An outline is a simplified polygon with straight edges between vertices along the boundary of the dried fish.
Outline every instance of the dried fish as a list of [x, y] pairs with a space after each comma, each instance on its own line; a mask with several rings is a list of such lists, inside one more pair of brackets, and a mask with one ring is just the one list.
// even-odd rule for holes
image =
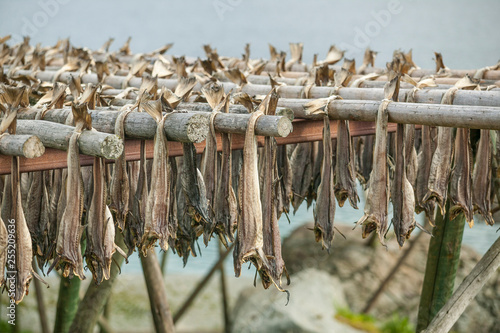
[[114, 222], [110, 211], [106, 203], [106, 185], [104, 169], [104, 162], [102, 158], [94, 157], [93, 170], [93, 193], [91, 203], [87, 214], [88, 218], [87, 237], [87, 242], [85, 255], [87, 266], [92, 273], [94, 281], [98, 284], [102, 283], [103, 278], [107, 281], [110, 277], [110, 271], [112, 256], [117, 249], [125, 257], [125, 253], [115, 245], [114, 240], [115, 233], [114, 226]]
[[[451, 169], [451, 165], [453, 157], [453, 128], [445, 127], [438, 127], [437, 142], [437, 146], [433, 156], [429, 175], [428, 190], [423, 199], [424, 202], [435, 199], [440, 208], [443, 215], [445, 214], [445, 206], [447, 198], [448, 182], [449, 184]], [[473, 89], [477, 87], [477, 83], [472, 81], [470, 77], [467, 74], [465, 77], [456, 82], [454, 86], [446, 91], [442, 98], [441, 104], [453, 104], [454, 93], [460, 89]]]
[[267, 259], [263, 251], [262, 208], [260, 197], [257, 157], [257, 143], [255, 133], [255, 125], [258, 119], [264, 113], [261, 111], [256, 111], [250, 115], [246, 131], [243, 155], [243, 163], [240, 178], [239, 196], [241, 212], [238, 221], [238, 230], [234, 253], [234, 266], [236, 277], [240, 276], [241, 270], [241, 265], [251, 259], [259, 271], [265, 263], [267, 265]]
[[[10, 234], [2, 230], [0, 234], [4, 239], [0, 238], [2, 247], [0, 254], [1, 263], [3, 263], [1, 280], [3, 285], [3, 268], [7, 267], [10, 272], [15, 271], [16, 273], [7, 274], [7, 280], [11, 289], [15, 290], [14, 296], [9, 294], [16, 304], [20, 303], [29, 290], [29, 284], [33, 276], [32, 263], [32, 241], [23, 210], [22, 203], [19, 164], [19, 157], [16, 156], [11, 158], [11, 174], [9, 178], [10, 181], [6, 181], [5, 186], [10, 185], [10, 200], [5, 197], [9, 194], [4, 188], [2, 204], [2, 212], [3, 218], [9, 225], [14, 227], [14, 242], [9, 242]], [[25, 89], [15, 91], [13, 95], [13, 102], [7, 100], [8, 106], [4, 113], [4, 117], [0, 125], [1, 130], [0, 135], [8, 135], [3, 133], [5, 131], [10, 134], [15, 134], [16, 130], [16, 116], [20, 102]], [[15, 252], [15, 260], [8, 255]], [[14, 113], [14, 117], [10, 116]], [[5, 205], [9, 205], [8, 209]]]
[[314, 230], [315, 236], [317, 243], [321, 240], [323, 248], [329, 251], [334, 235], [334, 223], [335, 207], [334, 172], [332, 166], [332, 144], [330, 128], [330, 121], [328, 115], [324, 115], [323, 142], [323, 159], [321, 173], [321, 182], [318, 189], [318, 193], [315, 207], [314, 208]]
[[129, 163], [130, 191], [131, 195], [129, 196], [130, 200], [129, 207], [131, 207], [125, 226], [124, 235], [124, 241], [128, 249], [127, 257], [131, 255], [136, 247], [138, 247], [143, 237], [146, 206], [148, 190], [147, 191], [145, 148], [145, 141], [141, 139], [140, 152], [140, 161]]
[[182, 187], [187, 203], [188, 214], [196, 223], [205, 224], [211, 224], [211, 220], [208, 211], [208, 203], [206, 197], [206, 188], [201, 173], [196, 164], [196, 149], [193, 143], [182, 143], [183, 149], [183, 169], [181, 173], [181, 181]]
[[278, 211], [278, 219], [283, 211], [287, 214], [290, 212], [290, 206], [292, 195], [292, 169], [289, 157], [288, 151], [289, 145], [283, 145], [277, 147], [277, 173], [279, 181], [281, 191], [282, 205], [282, 211]]
[[298, 143], [294, 149], [290, 158], [290, 162], [292, 169], [292, 186], [291, 186], [293, 195], [292, 204], [295, 213], [307, 195], [308, 189], [309, 191], [312, 175], [312, 170], [313, 166], [311, 162], [312, 147], [312, 143]]
[[[204, 244], [208, 246], [208, 242], [218, 223], [215, 219], [216, 211], [215, 206], [218, 175], [217, 144], [214, 121], [221, 106], [219, 106], [225, 97], [223, 87], [215, 83], [211, 82], [202, 88], [202, 92], [213, 111], [211, 113], [209, 118], [210, 130], [206, 139], [206, 144], [202, 159], [201, 170], [206, 188], [206, 196], [208, 204], [208, 214], [211, 220], [210, 224], [205, 224], [204, 231]], [[223, 230], [217, 229], [218, 235]], [[226, 97], [226, 105], [228, 101]]]
[[463, 213], [468, 224], [471, 228], [474, 224], [473, 217], [472, 192], [472, 153], [470, 141], [470, 130], [467, 128], [458, 128], [456, 133], [454, 155], [454, 166], [451, 174], [449, 194], [451, 202], [450, 209], [450, 220], [452, 220], [461, 213]]
[[[125, 226], [126, 219], [129, 213], [130, 187], [125, 155], [125, 150], [115, 162], [110, 189], [110, 195], [111, 201], [110, 208], [115, 214], [118, 228], [123, 231]], [[115, 123], [115, 134], [124, 139], [125, 138], [124, 125], [125, 119], [133, 110], [133, 106], [129, 105], [124, 107], [118, 116]]]
[[428, 126], [422, 126], [421, 130], [422, 138], [421, 149], [418, 156], [418, 169], [416, 181], [416, 205], [415, 209], [417, 213], [424, 211], [426, 216], [430, 223], [430, 224], [434, 226], [434, 214], [436, 202], [435, 199], [424, 201], [424, 197], [428, 189], [428, 183], [433, 155], [436, 148], [437, 132], [436, 128]]
[[354, 167], [355, 169], [352, 141], [349, 130], [349, 125], [348, 121], [338, 120], [337, 124], [337, 133], [336, 166], [335, 170], [336, 174], [334, 192], [340, 207], [344, 205], [345, 200], [348, 199], [353, 208], [357, 209], [357, 202], [359, 202], [359, 198], [356, 189], [355, 174]]
[[[397, 124], [395, 155], [395, 171], [392, 194], [393, 212], [393, 217], [392, 222], [398, 243], [401, 248], [404, 244], [404, 241], [409, 238], [411, 233], [415, 227], [416, 223], [414, 218], [415, 200], [413, 188], [407, 177], [406, 152], [406, 136], [405, 129], [406, 125], [402, 124]], [[409, 150], [412, 148], [410, 145]]]
[[373, 157], [373, 169], [371, 172], [366, 198], [366, 202], [364, 210], [364, 215], [356, 224], [356, 226], [361, 224], [363, 228], [362, 233], [363, 238], [367, 237], [371, 232], [376, 231], [381, 243], [385, 244], [384, 239], [388, 226], [387, 219], [389, 194], [388, 185], [387, 150], [387, 135], [388, 113], [387, 108], [392, 98], [397, 91], [399, 81], [399, 77], [396, 77], [387, 83], [384, 89], [385, 98], [380, 104], [377, 116], [376, 123], [375, 143]]
[[491, 151], [490, 130], [481, 130], [476, 157], [476, 161], [473, 172], [472, 187], [472, 198], [474, 211], [479, 213], [484, 218], [486, 223], [490, 225], [494, 225], [494, 221], [491, 212], [491, 204], [490, 199], [491, 195], [491, 179], [492, 175], [491, 164]]
[[145, 257], [149, 249], [158, 239], [161, 248], [166, 252], [168, 249], [168, 241], [169, 235], [168, 222], [170, 202], [170, 187], [168, 170], [168, 147], [164, 125], [167, 115], [162, 114], [161, 102], [159, 99], [141, 105], [149, 115], [155, 119], [157, 126], [154, 142], [154, 154], [151, 175], [151, 187], [147, 199], [144, 232], [141, 243], [141, 249]]
[[[7, 266], [10, 271], [16, 271], [15, 282], [15, 290], [14, 301], [18, 305], [29, 292], [29, 283], [33, 277], [32, 262], [32, 242], [23, 211], [21, 201], [21, 193], [19, 179], [19, 157], [12, 157], [12, 178], [11, 182], [12, 188], [12, 198], [11, 219], [8, 220], [9, 224], [14, 219], [15, 231], [15, 261], [13, 264], [11, 259], [7, 259]], [[7, 251], [12, 247], [7, 246]], [[9, 273], [6, 278], [9, 280]]]
[[[262, 221], [263, 243], [263, 251], [266, 257], [269, 261], [269, 267], [264, 267], [259, 271], [264, 288], [268, 288], [274, 282], [278, 289], [282, 291], [281, 282], [281, 277], [284, 271], [286, 272], [285, 264], [282, 257], [281, 248], [281, 239], [278, 224], [278, 211], [277, 196], [280, 192], [278, 183], [276, 180], [277, 173], [276, 160], [276, 140], [272, 137], [265, 137], [264, 150], [262, 158], [264, 167], [262, 170], [264, 175], [263, 184], [261, 192], [262, 197]], [[259, 107], [259, 111], [266, 115], [275, 115], [276, 108], [278, 100], [278, 96], [274, 88]]]
[[74, 132], [70, 138], [68, 148], [68, 174], [66, 182], [66, 205], [63, 212], [58, 230], [57, 244], [56, 249], [57, 256], [49, 269], [49, 271], [54, 267], [60, 267], [64, 277], [73, 277], [74, 274], [82, 280], [86, 278], [83, 272], [83, 260], [80, 248], [80, 241], [84, 228], [81, 224], [81, 220], [83, 209], [83, 182], [80, 170], [79, 151], [78, 140], [83, 130], [91, 129], [91, 119], [87, 108], [87, 104], [78, 104], [72, 103], [72, 111], [75, 123], [75, 128]]

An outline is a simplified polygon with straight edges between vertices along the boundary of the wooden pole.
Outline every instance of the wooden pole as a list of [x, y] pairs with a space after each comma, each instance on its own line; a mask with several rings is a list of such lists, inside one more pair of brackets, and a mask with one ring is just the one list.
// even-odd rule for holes
[[[36, 277], [34, 280], [36, 297], [37, 301], [37, 308], [39, 313], [41, 332], [44, 333], [50, 333], [49, 327], [44, 298], [43, 292], [43, 288], [40, 281]], [[40, 270], [38, 270], [35, 259], [33, 259], [33, 269], [38, 275]]]
[[[113, 263], [111, 267], [110, 279], [103, 281], [98, 287], [93, 283], [90, 284], [84, 296], [79, 305], [70, 328], [69, 332], [76, 333], [89, 333], [93, 332], [95, 326], [103, 311], [104, 307], [110, 296], [112, 286], [120, 270], [119, 266], [120, 266], [124, 259], [117, 251], [113, 256]], [[120, 233], [116, 233], [115, 243], [119, 246], [124, 248], [123, 237]], [[72, 279], [76, 281], [80, 279]]]
[[[429, 103], [415, 103], [393, 102], [388, 105], [389, 122], [396, 123], [451, 127], [460, 127], [478, 129], [500, 129], [500, 98], [495, 105], [494, 97], [498, 92], [482, 92], [491, 94], [483, 95], [484, 99], [477, 95], [476, 105], [471, 105], [456, 103], [457, 105], [436, 104], [434, 99]], [[334, 100], [329, 103], [328, 108], [329, 115], [331, 120], [375, 121], [378, 108], [381, 102], [377, 100], [346, 100]], [[291, 110], [296, 119], [321, 119], [321, 114], [311, 114], [306, 111], [306, 105], [310, 100], [304, 99], [280, 98], [278, 104], [282, 111]], [[180, 111], [185, 109], [190, 112], [203, 111], [211, 111], [207, 103], [185, 103], [180, 106]], [[246, 109], [239, 105], [230, 106], [230, 112], [237, 114], [246, 113]], [[458, 102], [472, 103], [472, 96], [462, 95], [462, 100]], [[239, 131], [234, 131], [231, 133], [240, 133], [243, 128], [241, 124]], [[228, 131], [221, 125], [220, 132]], [[227, 119], [232, 119], [236, 115], [230, 114]], [[216, 121], [216, 130], [219, 125]], [[470, 91], [457, 91], [461, 93]], [[245, 122], [242, 117], [241, 123]], [[260, 130], [255, 133], [262, 133]], [[422, 100], [427, 99], [422, 96]]]
[[[165, 121], [164, 127], [168, 141], [185, 142], [192, 142], [197, 143], [205, 140], [208, 133], [208, 121], [210, 114], [211, 108], [208, 112], [175, 112], [169, 115]], [[156, 123], [152, 117], [143, 112], [132, 112], [126, 117], [124, 127], [126, 137], [146, 140], [153, 139], [156, 131]], [[256, 134], [264, 136], [285, 137], [292, 131], [292, 126], [291, 122], [287, 117], [281, 116], [261, 116], [257, 122], [256, 127]], [[228, 114], [220, 112], [215, 118], [214, 125], [217, 132], [242, 134], [245, 133], [249, 117], [249, 113], [243, 114]], [[107, 111], [103, 109], [89, 111], [92, 117], [92, 125], [97, 131], [105, 133], [114, 133], [114, 125], [119, 114], [116, 110], [112, 111]], [[68, 107], [63, 109], [48, 110], [43, 120], [63, 124], [71, 111]], [[18, 115], [18, 119], [34, 119], [37, 109], [32, 108]]]
[[234, 246], [233, 242], [230, 247], [221, 255], [219, 257], [218, 261], [213, 265], [209, 271], [193, 290], [191, 293], [174, 315], [173, 320], [176, 324], [189, 308], [197, 296], [203, 289], [207, 284], [216, 271], [217, 271], [222, 264], [225, 259], [229, 254], [232, 250]]
[[[74, 127], [42, 120], [17, 120], [16, 134], [35, 135], [40, 139], [44, 146], [61, 150], [67, 150], [70, 137], [74, 131]], [[101, 157], [111, 159], [115, 159], [119, 157], [123, 150], [123, 141], [116, 135], [87, 130], [81, 133], [79, 141], [80, 152], [87, 155]]]
[[[231, 321], [229, 309], [228, 292], [225, 274], [224, 269], [224, 261], [222, 261], [219, 267], [220, 281], [222, 304], [224, 324], [224, 333], [230, 333], [231, 327]], [[220, 241], [218, 241], [219, 254], [219, 258], [224, 255], [224, 252]]]
[[69, 330], [78, 308], [79, 300], [79, 293], [81, 281], [78, 277], [72, 279], [61, 277], [59, 287], [59, 292], [56, 310], [56, 315], [54, 327], [54, 333], [61, 333], [70, 332]]
[[463, 214], [459, 214], [452, 222], [449, 218], [449, 211], [450, 203], [448, 199], [446, 206], [446, 212], [445, 216], [441, 215], [440, 210], [437, 210], [434, 229], [430, 241], [426, 267], [419, 307], [417, 322], [417, 332], [424, 330], [452, 295], [453, 291], [456, 274], [458, 268], [462, 238], [464, 229], [465, 221]]
[[[464, 90], [455, 92], [454, 105], [471, 105], [494, 106], [500, 105], [500, 91], [476, 91]], [[381, 101], [384, 97], [384, 93], [383, 88], [350, 88], [346, 87], [338, 90], [338, 95], [344, 99], [372, 100]], [[418, 103], [440, 103], [445, 90], [441, 89], [427, 89], [419, 90], [415, 95], [415, 101]], [[283, 86], [278, 89], [281, 98], [303, 98], [304, 94], [304, 86]], [[246, 84], [241, 89], [242, 92], [246, 92], [250, 95], [267, 95], [271, 89], [271, 85]], [[310, 89], [309, 98], [323, 98], [328, 97], [332, 94], [337, 92], [337, 89], [333, 87], [323, 87], [317, 86]], [[38, 79], [51, 82], [54, 77], [55, 73], [49, 71], [33, 73], [32, 71], [28, 71], [18, 70], [17, 74], [31, 75], [35, 74]], [[126, 77], [114, 76], [105, 77], [104, 83], [116, 88], [121, 88]], [[177, 84], [177, 80], [159, 79], [157, 86], [175, 90]], [[83, 83], [90, 83], [97, 84], [97, 74], [84, 74], [81, 78]], [[226, 92], [238, 90], [240, 87], [232, 82], [220, 82]], [[140, 88], [142, 82], [142, 78], [134, 77], [128, 81], [128, 86]], [[67, 82], [71, 75], [79, 75], [76, 73], [71, 73], [68, 72], [60, 74], [58, 81], [62, 82]], [[409, 92], [409, 89], [400, 89], [400, 97]], [[201, 91], [201, 84], [198, 83], [193, 89], [193, 91]]]
[[365, 306], [362, 311], [362, 313], [369, 313], [382, 293], [393, 278], [399, 269], [416, 246], [423, 232], [419, 232], [411, 241], [409, 246], [405, 250], [396, 263], [387, 275], [382, 281], [377, 289], [370, 298]]
[[154, 322], [156, 332], [159, 333], [175, 332], [174, 324], [168, 303], [166, 291], [161, 271], [156, 254], [152, 249], [145, 258], [140, 250], [139, 253], [149, 297], [151, 311]]
[[168, 256], [168, 252], [167, 251], [163, 251], [162, 254], [160, 264], [160, 268], [163, 278], [166, 274], [167, 260]]
[[0, 137], [0, 155], [21, 156], [27, 158], [33, 158], [42, 156], [45, 151], [45, 148], [40, 140], [37, 136], [31, 135], [5, 135]]
[[448, 332], [466, 308], [479, 292], [487, 281], [497, 272], [500, 265], [500, 236], [460, 285], [452, 296], [436, 315], [428, 327], [424, 332], [429, 333]]

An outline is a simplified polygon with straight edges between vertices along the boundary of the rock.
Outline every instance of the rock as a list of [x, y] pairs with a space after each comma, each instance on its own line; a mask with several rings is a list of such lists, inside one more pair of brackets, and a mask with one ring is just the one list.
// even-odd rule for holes
[[306, 269], [293, 276], [289, 290], [291, 295], [289, 302], [286, 306], [286, 295], [274, 289], [265, 290], [261, 287], [255, 288], [248, 288], [241, 293], [238, 301], [233, 311], [233, 332], [306, 332], [310, 333], [323, 332], [341, 332], [352, 333], [361, 332], [335, 320], [336, 308], [348, 306], [339, 279], [325, 272], [315, 269]]
[[[407, 246], [400, 250], [395, 240], [391, 239], [387, 241], [388, 246], [387, 250], [376, 241], [373, 246], [369, 245], [370, 239], [363, 240], [360, 235], [360, 231], [345, 225], [337, 224], [337, 229], [346, 236], [345, 240], [337, 234], [329, 254], [321, 249], [321, 245], [316, 243], [313, 235], [308, 226], [298, 228], [283, 242], [283, 255], [288, 271], [293, 274], [312, 268], [323, 270], [338, 278], [343, 288], [348, 305], [353, 312], [361, 312], [367, 302], [398, 259]], [[380, 320], [389, 319], [394, 313], [409, 317], [412, 323], [416, 323], [419, 303], [425, 269], [429, 239], [428, 235], [423, 235], [416, 246], [377, 301], [370, 313]], [[483, 289], [473, 302], [467, 308], [454, 327], [452, 331], [463, 332], [500, 332], [500, 273], [487, 282]], [[462, 245], [459, 267], [455, 283], [456, 289], [459, 285], [480, 259], [480, 255], [469, 247]]]

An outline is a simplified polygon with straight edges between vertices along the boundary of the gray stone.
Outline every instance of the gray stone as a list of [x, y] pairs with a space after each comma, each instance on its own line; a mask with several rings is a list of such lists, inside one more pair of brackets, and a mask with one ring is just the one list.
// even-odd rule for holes
[[305, 332], [309, 333], [332, 332], [356, 333], [361, 332], [335, 320], [336, 308], [347, 306], [342, 286], [339, 280], [327, 273], [314, 269], [306, 269], [292, 277], [292, 282], [288, 289], [291, 295], [288, 305], [286, 305], [286, 295], [272, 287], [266, 291], [262, 287], [245, 289], [241, 294], [233, 312], [233, 332]]
[[[316, 243], [312, 232], [303, 227], [298, 228], [283, 242], [283, 256], [289, 272], [294, 275], [305, 269], [317, 268], [336, 276], [341, 283], [348, 306], [354, 312], [361, 312], [370, 298], [408, 245], [400, 250], [390, 232], [387, 239], [388, 250], [381, 246], [376, 239], [372, 244], [369, 239], [363, 240], [360, 235], [360, 230], [353, 230], [348, 226], [337, 224], [337, 228], [345, 235], [346, 239], [336, 236], [329, 254], [321, 249], [321, 245]], [[411, 322], [416, 323], [419, 303], [425, 269], [429, 239], [428, 235], [422, 235], [415, 247], [373, 307], [370, 314], [382, 321], [389, 319], [395, 313], [402, 317], [409, 317]], [[499, 273], [488, 281], [478, 295], [466, 309], [453, 328], [454, 332], [493, 332], [500, 333], [500, 269]], [[480, 255], [468, 246], [462, 245], [459, 267], [454, 287], [457, 288], [466, 276], [480, 259]]]

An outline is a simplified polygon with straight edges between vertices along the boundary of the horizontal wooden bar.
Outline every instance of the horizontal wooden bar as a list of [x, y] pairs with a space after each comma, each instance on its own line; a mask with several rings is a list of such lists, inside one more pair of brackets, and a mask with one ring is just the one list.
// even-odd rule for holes
[[[293, 131], [288, 137], [280, 138], [276, 138], [278, 145], [292, 144], [297, 143], [318, 141], [322, 140], [323, 120], [308, 120], [298, 119], [293, 121]], [[45, 154], [37, 158], [27, 159], [20, 156], [20, 172], [28, 172], [54, 169], [67, 168], [66, 158], [67, 152], [50, 148], [46, 148]], [[350, 122], [350, 131], [352, 136], [359, 136], [375, 134], [375, 123], [371, 122]], [[125, 152], [127, 161], [135, 161], [140, 159], [140, 140], [131, 139], [125, 141]], [[182, 144], [178, 142], [168, 142], [169, 156], [182, 156]], [[10, 157], [6, 156], [0, 155], [0, 175], [10, 173]], [[232, 137], [232, 150], [243, 149], [244, 139], [244, 135], [235, 133]], [[153, 158], [153, 140], [146, 140], [146, 158], [149, 159]], [[92, 165], [94, 157], [80, 154], [80, 162], [82, 166]], [[331, 132], [332, 138], [336, 138], [337, 134], [337, 120], [331, 120]], [[205, 146], [205, 142], [195, 143], [197, 153], [202, 153]], [[396, 124], [390, 123], [388, 127], [388, 132], [395, 132], [396, 128]], [[259, 146], [263, 146], [264, 142], [264, 136], [257, 136]], [[222, 150], [220, 137], [218, 140], [218, 151]], [[115, 160], [106, 160], [107, 163], [113, 163]]]

